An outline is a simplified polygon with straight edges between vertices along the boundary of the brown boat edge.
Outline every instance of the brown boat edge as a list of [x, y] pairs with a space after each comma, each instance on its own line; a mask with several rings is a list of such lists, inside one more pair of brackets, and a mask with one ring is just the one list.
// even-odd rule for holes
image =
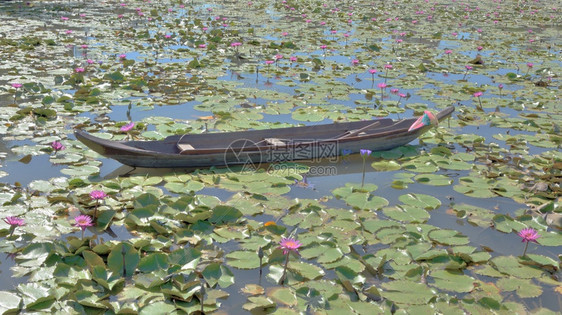
[[[433, 126], [427, 126], [409, 131], [409, 127], [419, 118], [413, 118], [394, 120], [387, 118], [363, 121], [341, 122], [328, 124], [259, 130], [238, 131], [234, 132], [173, 135], [161, 140], [139, 141], [118, 141], [103, 139], [79, 129], [74, 130], [75, 137], [89, 148], [103, 156], [116, 160], [123, 164], [134, 167], [155, 168], [188, 168], [237, 165], [255, 169], [262, 163], [270, 163], [328, 158], [336, 158], [343, 154], [357, 153], [362, 149], [377, 151], [389, 150], [407, 144], [420, 136]], [[454, 106], [449, 106], [435, 115], [438, 120], [442, 121], [451, 116], [455, 109]]]

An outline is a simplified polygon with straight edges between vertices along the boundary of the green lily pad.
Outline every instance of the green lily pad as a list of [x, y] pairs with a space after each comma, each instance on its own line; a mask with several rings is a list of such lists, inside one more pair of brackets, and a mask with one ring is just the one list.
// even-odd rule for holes
[[414, 305], [427, 304], [435, 295], [434, 291], [424, 284], [406, 280], [399, 280], [381, 284], [384, 290], [382, 293], [383, 297], [398, 304]]
[[399, 196], [399, 200], [405, 204], [415, 207], [419, 207], [428, 210], [433, 210], [439, 208], [441, 204], [440, 200], [432, 196], [423, 194], [407, 194]]
[[437, 229], [428, 233], [429, 238], [434, 241], [441, 244], [446, 245], [465, 245], [469, 243], [468, 237], [462, 235], [458, 232], [453, 230]]
[[461, 272], [455, 272], [448, 270], [439, 270], [431, 272], [431, 276], [435, 282], [431, 284], [443, 290], [458, 292], [469, 292], [474, 289], [474, 285], [475, 279], [469, 276], [465, 275]]
[[259, 267], [259, 258], [257, 252], [251, 251], [235, 251], [227, 254], [226, 257], [228, 259], [228, 264], [233, 267], [241, 269], [253, 269]]
[[508, 278], [503, 278], [498, 280], [496, 284], [501, 289], [505, 291], [516, 291], [517, 295], [521, 298], [531, 298], [540, 296], [542, 293], [541, 287], [534, 284], [528, 279], [520, 279], [512, 277]]
[[397, 162], [393, 160], [381, 160], [383, 161], [378, 161], [371, 163], [371, 165], [375, 170], [380, 171], [393, 171], [401, 169], [401, 165]]

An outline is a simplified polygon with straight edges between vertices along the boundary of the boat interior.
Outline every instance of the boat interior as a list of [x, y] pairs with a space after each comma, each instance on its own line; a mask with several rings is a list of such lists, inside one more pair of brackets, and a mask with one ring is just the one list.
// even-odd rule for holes
[[288, 128], [244, 131], [224, 134], [211, 133], [203, 134], [187, 134], [182, 136], [169, 138], [170, 141], [176, 141], [176, 146], [179, 154], [187, 154], [196, 150], [216, 148], [230, 148], [249, 149], [259, 147], [259, 148], [270, 147], [280, 147], [322, 141], [336, 141], [348, 138], [378, 134], [394, 131], [401, 129], [407, 129], [412, 123], [411, 119], [396, 122], [390, 119], [377, 119], [379, 120], [362, 121], [343, 123], [336, 123], [329, 125], [318, 125]]

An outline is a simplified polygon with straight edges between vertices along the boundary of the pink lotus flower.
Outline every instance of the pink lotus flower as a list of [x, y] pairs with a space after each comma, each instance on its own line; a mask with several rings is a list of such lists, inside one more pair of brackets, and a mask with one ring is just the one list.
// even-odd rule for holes
[[526, 64], [528, 68], [531, 68], [535, 65], [532, 63], [528, 63]]
[[446, 51], [445, 49], [445, 54], [451, 54], [453, 51], [449, 49], [447, 49]]
[[106, 198], [107, 196], [107, 194], [103, 191], [99, 190], [95, 190], [91, 192], [89, 194], [92, 200], [102, 200]]
[[87, 59], [87, 63], [89, 64], [93, 64], [95, 62], [91, 59]]
[[126, 58], [126, 54], [120, 54], [119, 57], [121, 59], [125, 59]]
[[65, 32], [66, 34], [70, 34], [74, 31], [70, 30], [66, 30]]
[[13, 216], [9, 216], [5, 218], [4, 217], [3, 221], [13, 227], [20, 226], [24, 226], [25, 224], [25, 220], [21, 218]]
[[473, 96], [478, 98], [479, 106], [477, 108], [480, 110], [482, 110], [482, 105], [480, 97], [481, 96], [483, 95], [483, 92], [479, 91], [473, 94]]
[[384, 67], [386, 69], [391, 69], [394, 67], [390, 64], [385, 64]]
[[465, 66], [466, 70], [471, 70], [474, 68], [471, 66], [467, 65]]
[[19, 83], [12, 83], [11, 85], [12, 87], [17, 89], [23, 86], [23, 84]]
[[75, 69], [76, 74], [77, 73], [81, 73], [85, 71], [85, 69], [80, 67], [76, 68]]
[[378, 72], [377, 71], [377, 70], [372, 68], [368, 70], [369, 73], [373, 75]]
[[66, 148], [62, 143], [58, 141], [55, 141], [51, 143], [51, 145], [52, 149], [56, 152], [63, 150]]
[[354, 59], [350, 62], [354, 65], [355, 65], [359, 64], [359, 60], [358, 59]]
[[518, 232], [518, 237], [519, 236], [522, 238], [522, 242], [528, 242], [532, 241], [533, 242], [538, 242], [536, 241], [539, 237], [540, 239], [540, 235], [537, 232], [537, 231], [532, 228], [525, 228]]
[[206, 44], [200, 44], [199, 43], [198, 48], [206, 48], [207, 47]]
[[273, 57], [277, 60], [279, 60], [283, 58], [283, 55], [279, 54], [277, 54]]
[[267, 65], [273, 64], [275, 62], [272, 60], [266, 60], [265, 63]]
[[399, 90], [395, 88], [394, 88], [390, 90], [391, 93], [396, 95], [397, 93], [398, 95]]
[[378, 86], [378, 88], [383, 89], [387, 87], [387, 84], [385, 83], [380, 83], [376, 86]]
[[477, 49], [479, 51], [480, 51], [484, 48], [482, 46], [478, 46]]
[[232, 44], [231, 42], [231, 47], [237, 47], [242, 45], [242, 43], [238, 42], [233, 42]]
[[88, 47], [88, 45], [84, 44], [80, 46], [82, 47], [80, 48], [84, 49], [87, 49]]
[[135, 125], [134, 122], [131, 122], [125, 125], [120, 128], [120, 131], [124, 132], [128, 132], [128, 131], [132, 130]]
[[400, 98], [405, 98], [407, 95], [403, 93], [400, 93], [398, 94]]
[[16, 228], [16, 227], [25, 225], [25, 223], [24, 219], [12, 216], [9, 216], [5, 218], [4, 217], [3, 221], [8, 224], [10, 225], [10, 232], [9, 236], [10, 238], [13, 234]]
[[525, 228], [518, 232], [518, 236], [522, 237], [522, 242], [526, 242], [525, 249], [524, 247], [523, 257], [526, 253], [526, 252], [529, 242], [533, 242], [537, 243], [536, 239], [540, 238], [540, 236], [537, 232], [537, 231], [532, 228]]
[[66, 21], [70, 18], [63, 16], [62, 16], [61, 19], [62, 21]]
[[80, 215], [75, 218], [75, 223], [74, 225], [81, 228], [83, 232], [87, 227], [92, 226], [93, 226], [93, 222], [91, 217], [87, 215]]
[[283, 250], [283, 254], [286, 255], [290, 252], [293, 251], [298, 254], [298, 250], [302, 245], [300, 242], [295, 239], [291, 238], [283, 238], [280, 242], [280, 246], [279, 248]]
[[320, 48], [324, 50], [325, 49], [327, 48], [327, 45], [321, 45]]
[[293, 62], [297, 61], [297, 57], [296, 56], [292, 56], [288, 59], [292, 62]]

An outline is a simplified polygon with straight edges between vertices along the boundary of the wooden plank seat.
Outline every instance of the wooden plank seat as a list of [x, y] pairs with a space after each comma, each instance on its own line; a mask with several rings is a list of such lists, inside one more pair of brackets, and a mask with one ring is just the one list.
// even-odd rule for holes
[[180, 154], [184, 153], [184, 151], [192, 150], [196, 150], [195, 149], [192, 145], [185, 143], [177, 143], [177, 148], [180, 150]]
[[283, 146], [287, 145], [287, 140], [285, 140], [277, 138], [264, 138], [264, 142], [268, 145], [277, 146], [275, 147]]

